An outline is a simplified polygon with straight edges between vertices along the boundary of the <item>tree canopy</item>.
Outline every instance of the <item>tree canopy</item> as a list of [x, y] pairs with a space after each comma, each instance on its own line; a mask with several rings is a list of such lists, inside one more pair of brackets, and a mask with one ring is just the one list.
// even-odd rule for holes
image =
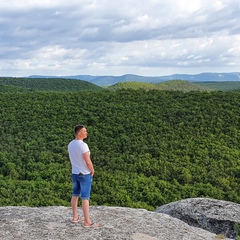
[[95, 170], [91, 199], [91, 203], [97, 205], [109, 205], [133, 207], [138, 207], [152, 210], [163, 204], [190, 197], [208, 197], [240, 203], [240, 96], [239, 92], [202, 92], [192, 91], [187, 93], [180, 91], [138, 90], [125, 89], [113, 91], [45, 92], [14, 92], [0, 93], [1, 117], [0, 132], [0, 206], [15, 205], [40, 206], [53, 205], [69, 205], [71, 194], [71, 166], [68, 158], [67, 145], [74, 138], [73, 131], [73, 125], [80, 123], [86, 125], [89, 135], [87, 140]]

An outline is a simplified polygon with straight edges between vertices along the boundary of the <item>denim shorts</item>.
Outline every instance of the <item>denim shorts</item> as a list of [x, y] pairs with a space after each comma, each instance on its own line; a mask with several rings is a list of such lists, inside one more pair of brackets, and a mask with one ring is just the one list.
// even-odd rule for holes
[[72, 181], [73, 185], [72, 186], [72, 196], [79, 196], [84, 200], [89, 200], [90, 198], [91, 189], [92, 183], [92, 176], [89, 174], [84, 175], [72, 174]]

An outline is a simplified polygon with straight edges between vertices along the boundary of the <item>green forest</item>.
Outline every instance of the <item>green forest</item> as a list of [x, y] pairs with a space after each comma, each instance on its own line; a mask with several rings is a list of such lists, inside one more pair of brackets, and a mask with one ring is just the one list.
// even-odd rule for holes
[[88, 137], [87, 142], [91, 151], [91, 156], [95, 169], [91, 198], [91, 205], [102, 205], [141, 208], [152, 210], [164, 204], [187, 198], [200, 197], [207, 197], [240, 203], [240, 92], [225, 91], [182, 91], [131, 89], [104, 90], [87, 88], [71, 91], [71, 88], [66, 91], [61, 89], [56, 92], [31, 87], [26, 91], [21, 84], [17, 87], [2, 83], [5, 90], [0, 91], [1, 118], [0, 131], [0, 206], [18, 205], [31, 206], [70, 206], [71, 192], [71, 167], [66, 146], [74, 138], [73, 126], [77, 124], [84, 124], [88, 130]]
[[59, 78], [22, 78], [4, 77], [0, 77], [0, 92], [16, 92], [37, 91], [43, 91], [66, 92], [71, 91], [69, 92], [85, 91], [92, 90], [97, 91], [101, 91], [104, 89], [103, 88], [89, 82], [80, 80], [75, 80]]

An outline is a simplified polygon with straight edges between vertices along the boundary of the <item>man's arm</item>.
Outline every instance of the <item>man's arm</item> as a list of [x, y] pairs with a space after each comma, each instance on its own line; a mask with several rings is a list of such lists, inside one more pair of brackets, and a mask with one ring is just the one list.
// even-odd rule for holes
[[85, 152], [84, 154], [83, 152], [83, 157], [85, 161], [87, 166], [89, 169], [91, 173], [90, 173], [92, 177], [94, 174], [94, 169], [90, 156], [90, 152]]

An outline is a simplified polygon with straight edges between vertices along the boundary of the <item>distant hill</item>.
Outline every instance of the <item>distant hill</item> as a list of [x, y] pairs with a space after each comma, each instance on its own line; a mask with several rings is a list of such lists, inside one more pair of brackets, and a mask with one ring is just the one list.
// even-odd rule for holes
[[133, 82], [120, 82], [111, 86], [110, 86], [107, 88], [112, 90], [123, 89], [142, 89], [149, 90], [153, 89], [164, 90], [171, 90], [188, 92], [189, 91], [213, 91], [214, 89], [206, 87], [208, 86], [203, 86], [193, 83], [183, 80], [171, 80], [169, 81], [163, 82], [156, 84], [149, 83]]
[[106, 89], [108, 90], [127, 89], [142, 89], [149, 90], [153, 89], [162, 90], [167, 90], [182, 91], [186, 92], [191, 91], [240, 91], [240, 81], [227, 81], [219, 82], [215, 81], [197, 82], [193, 82], [185, 80], [167, 80], [162, 82], [156, 83], [141, 82], [143, 77], [138, 78], [139, 81], [125, 81], [127, 78], [131, 79], [130, 75], [128, 75], [128, 78], [123, 76], [125, 82], [121, 82], [121, 78], [118, 78], [120, 81], [115, 84], [109, 86], [105, 86], [101, 87], [93, 83], [83, 80], [74, 79], [56, 78], [51, 77], [49, 78], [20, 78], [4, 77], [0, 77], [0, 92], [12, 92], [35, 91], [67, 91], [74, 92], [78, 91], [87, 90], [102, 91]]
[[187, 74], [176, 74], [168, 76], [163, 76], [162, 78], [166, 80], [170, 80], [177, 79], [186, 80], [194, 82], [198, 82], [213, 81], [221, 81], [219, 82], [226, 81], [240, 81], [240, 72], [224, 73], [212, 73], [208, 72], [210, 73], [202, 73], [193, 75]]
[[157, 85], [162, 89], [160, 90], [171, 90], [187, 92], [190, 91], [212, 91], [214, 90], [205, 86], [197, 85], [199, 84], [188, 82], [190, 81], [182, 80], [170, 80], [162, 83], [158, 83]]
[[107, 87], [106, 88], [111, 90], [126, 89], [144, 89], [146, 90], [159, 89], [159, 86], [155, 84], [143, 82], [119, 82], [115, 84]]
[[26, 91], [69, 91], [73, 92], [87, 90], [101, 91], [104, 89], [103, 88], [92, 83], [86, 81], [73, 79], [55, 78], [18, 78], [4, 77], [0, 77], [0, 80], [1, 92]]
[[157, 83], [164, 82], [170, 80], [186, 80], [192, 82], [201, 82], [216, 81], [220, 82], [229, 81], [240, 81], [240, 72], [233, 72], [231, 73], [211, 73], [189, 74], [176, 74], [165, 76], [157, 76], [153, 77], [145, 76], [141, 76], [132, 74], [128, 74], [120, 76], [98, 76], [86, 75], [64, 76], [49, 76], [33, 75], [28, 77], [33, 78], [58, 78], [73, 79], [84, 80], [90, 82], [99, 86], [110, 86], [115, 84], [119, 82], [136, 82]]
[[240, 81], [225, 81], [221, 82], [196, 82], [196, 84], [215, 90], [224, 91], [230, 91], [228, 90], [235, 91], [240, 91]]
[[[139, 82], [156, 83], [161, 82], [166, 80], [162, 79], [160, 78], [162, 77], [147, 77], [130, 74], [125, 74], [127, 75], [119, 76], [96, 76], [86, 75], [66, 76], [60, 76], [60, 78], [71, 79], [84, 80], [90, 82], [99, 86], [110, 86], [120, 82]], [[35, 75], [31, 75], [33, 76], [29, 76], [29, 78], [57, 78], [57, 76], [47, 76]]]

